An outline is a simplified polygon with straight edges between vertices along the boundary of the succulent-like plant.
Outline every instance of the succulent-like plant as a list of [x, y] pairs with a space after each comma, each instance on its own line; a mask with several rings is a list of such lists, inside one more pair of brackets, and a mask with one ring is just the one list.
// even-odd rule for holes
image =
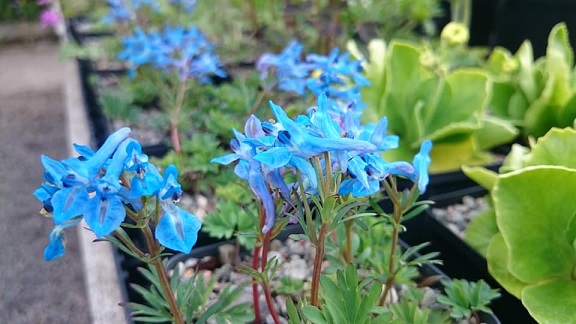
[[493, 96], [489, 107], [495, 116], [511, 121], [522, 129], [522, 134], [526, 137], [530, 136], [539, 137], [543, 135], [552, 127], [566, 127], [572, 125], [576, 117], [576, 94], [574, 66], [574, 53], [569, 41], [567, 26], [563, 23], [559, 23], [551, 30], [548, 40], [548, 45], [545, 57], [534, 60], [532, 47], [529, 40], [524, 41], [514, 56], [506, 49], [498, 47], [492, 53], [487, 63], [487, 69], [491, 71], [494, 77]]
[[430, 172], [440, 172], [456, 170], [465, 164], [487, 164], [493, 159], [488, 152], [490, 148], [513, 140], [518, 134], [517, 130], [509, 123], [488, 114], [486, 109], [491, 97], [491, 87], [489, 75], [485, 70], [459, 67], [449, 68], [447, 64], [441, 63], [427, 47], [393, 39], [388, 46], [382, 41], [374, 41], [369, 46], [370, 57], [364, 66], [366, 74], [372, 85], [363, 89], [362, 94], [367, 106], [364, 117], [369, 120], [376, 120], [382, 116], [387, 116], [391, 126], [388, 131], [400, 137], [401, 149], [385, 153], [385, 157], [391, 159], [401, 159], [412, 154], [424, 140], [432, 140], [435, 144], [431, 154], [432, 162]]
[[477, 168], [466, 168], [464, 172], [490, 190], [493, 209], [472, 221], [466, 235], [470, 243], [486, 255], [490, 272], [506, 290], [520, 299], [533, 317], [541, 323], [567, 323], [576, 321], [576, 316], [569, 309], [576, 307], [576, 218], [573, 194], [576, 189], [576, 131], [571, 128], [560, 129], [554, 128], [540, 138], [531, 150], [515, 148], [509, 156], [504, 171], [514, 170], [500, 174]]

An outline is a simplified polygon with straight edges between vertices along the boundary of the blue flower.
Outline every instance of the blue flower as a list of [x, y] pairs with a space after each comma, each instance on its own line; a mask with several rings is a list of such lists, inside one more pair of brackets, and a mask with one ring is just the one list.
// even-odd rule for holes
[[429, 182], [428, 168], [431, 162], [430, 156], [429, 155], [431, 151], [432, 147], [432, 142], [429, 140], [425, 140], [421, 145], [419, 152], [415, 156], [412, 163], [416, 170], [418, 182], [418, 187], [421, 193], [424, 193]]
[[83, 208], [89, 200], [89, 192], [95, 189], [93, 186], [103, 167], [108, 163], [110, 158], [117, 148], [128, 136], [130, 132], [130, 128], [123, 128], [109, 136], [101, 148], [90, 157], [83, 160], [75, 159], [70, 159], [59, 162], [46, 156], [41, 157], [42, 163], [46, 170], [45, 177], [48, 181], [39, 189], [35, 193], [36, 197], [52, 209], [55, 223], [59, 224], [69, 219], [83, 214]]
[[276, 138], [270, 136], [266, 136], [262, 128], [261, 123], [255, 116], [251, 116], [246, 123], [245, 128], [246, 134], [254, 137], [249, 137], [233, 129], [236, 138], [232, 140], [230, 145], [234, 153], [212, 159], [212, 162], [218, 163], [226, 165], [240, 159], [234, 170], [236, 175], [240, 178], [248, 181], [251, 189], [261, 202], [265, 213], [265, 223], [262, 229], [263, 233], [267, 233], [273, 227], [275, 219], [275, 207], [274, 198], [269, 186], [270, 183], [273, 188], [277, 188], [285, 198], [289, 196], [289, 189], [281, 177], [279, 171], [275, 168], [269, 168], [263, 165], [254, 158], [257, 153], [257, 149], [260, 150], [273, 144]]
[[212, 53], [213, 47], [199, 30], [193, 26], [188, 28], [165, 26], [162, 31], [144, 31], [140, 28], [136, 29], [133, 36], [124, 38], [122, 52], [118, 55], [118, 59], [128, 61], [133, 71], [144, 65], [150, 65], [167, 73], [176, 73], [182, 81], [192, 78], [204, 83], [210, 82], [209, 75], [216, 75], [220, 77], [226, 76], [217, 57]]
[[195, 0], [169, 0], [169, 3], [178, 6], [182, 8], [188, 13], [190, 13], [194, 11], [196, 7], [197, 3], [197, 1]]
[[278, 81], [278, 88], [282, 90], [295, 93], [301, 96], [306, 96], [306, 79], [310, 72], [310, 67], [302, 60], [301, 56], [303, 47], [301, 43], [297, 42], [296, 40], [292, 40], [284, 50], [279, 54], [265, 53], [261, 55], [256, 64], [256, 68], [260, 73], [260, 79], [265, 80], [272, 69]]
[[56, 225], [51, 232], [49, 239], [49, 243], [44, 252], [44, 259], [47, 261], [51, 261], [56, 259], [62, 256], [65, 252], [66, 243], [64, 229], [75, 226], [83, 219], [81, 217], [77, 217], [66, 221], [59, 225]]
[[155, 231], [155, 236], [162, 245], [171, 249], [185, 253], [189, 253], [197, 241], [198, 233], [201, 227], [201, 222], [196, 216], [176, 206], [176, 204], [180, 199], [182, 192], [181, 185], [177, 182], [178, 172], [174, 165], [170, 165], [165, 171], [163, 185], [157, 193], [157, 199], [159, 199], [163, 212], [157, 225]]
[[134, 172], [135, 174], [130, 183], [130, 198], [138, 198], [144, 196], [149, 196], [157, 192], [162, 184], [162, 177], [155, 166], [149, 163], [149, 159], [147, 155], [143, 154], [141, 146], [137, 141], [131, 141], [128, 145], [126, 149], [128, 156], [124, 166], [126, 171]]
[[123, 202], [123, 198], [121, 195], [121, 186], [119, 181], [121, 173], [124, 171], [124, 166], [128, 156], [127, 147], [131, 141], [123, 141], [114, 154], [111, 163], [108, 164], [105, 175], [101, 178], [97, 179], [93, 185], [94, 191], [88, 201], [82, 204], [84, 218], [89, 227], [95, 234], [99, 238], [108, 235], [118, 228], [125, 219], [126, 213]]
[[83, 219], [98, 238], [109, 235], [120, 227], [126, 216], [126, 207], [137, 212], [143, 208], [141, 197], [155, 197], [162, 208], [156, 226], [157, 239], [166, 247], [188, 253], [196, 242], [201, 223], [197, 217], [177, 207], [177, 203], [183, 192], [177, 180], [178, 173], [174, 166], [168, 166], [163, 178], [155, 166], [149, 163], [148, 156], [144, 155], [138, 142], [128, 137], [131, 129], [123, 128], [111, 135], [99, 150], [95, 152], [85, 146], [75, 145], [81, 157], [58, 161], [42, 156], [42, 162], [47, 171], [44, 173], [45, 183], [33, 193], [44, 205], [44, 209], [53, 214], [55, 225], [50, 236], [50, 241], [45, 251], [45, 260], [52, 260], [62, 256], [65, 250], [65, 241], [64, 230], [77, 224]]
[[377, 151], [377, 146], [367, 141], [363, 141], [342, 137], [338, 131], [338, 127], [335, 123], [330, 121], [324, 110], [325, 102], [325, 96], [319, 96], [319, 115], [316, 120], [314, 113], [310, 119], [301, 115], [297, 122], [288, 117], [282, 108], [270, 102], [270, 106], [277, 120], [276, 124], [262, 124], [265, 130], [277, 136], [276, 146], [260, 152], [253, 157], [268, 167], [275, 168], [291, 166], [299, 170], [308, 180], [313, 190], [317, 186], [316, 172], [307, 159], [316, 156], [322, 156], [326, 151], [334, 155], [342, 168], [346, 168], [347, 154], [365, 154]]

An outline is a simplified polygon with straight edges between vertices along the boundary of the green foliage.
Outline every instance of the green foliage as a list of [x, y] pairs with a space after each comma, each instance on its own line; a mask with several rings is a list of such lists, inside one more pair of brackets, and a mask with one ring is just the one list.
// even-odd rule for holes
[[[531, 150], [516, 150], [511, 166], [499, 175], [490, 190], [493, 210], [482, 217], [473, 221], [466, 234], [467, 240], [472, 240], [473, 246], [482, 248], [487, 258], [489, 271], [506, 290], [520, 299], [533, 317], [540, 322], [554, 323], [576, 321], [573, 313], [568, 313], [563, 310], [576, 307], [575, 300], [576, 283], [574, 271], [576, 267], [576, 257], [574, 245], [576, 238], [575, 205], [571, 196], [576, 188], [576, 149], [573, 144], [576, 139], [576, 131], [570, 128], [562, 129], [554, 128], [538, 140]], [[480, 174], [476, 173], [472, 175], [482, 178]], [[547, 189], [543, 190], [543, 184]]]
[[32, 21], [37, 20], [40, 12], [42, 8], [38, 6], [35, 0], [13, 0], [9, 1], [0, 1], [0, 22], [17, 21]]
[[572, 126], [576, 117], [576, 88], [574, 84], [574, 53], [569, 41], [567, 26], [563, 23], [559, 23], [550, 31], [546, 56], [535, 61], [530, 41], [526, 40], [514, 55], [504, 48], [496, 48], [488, 60], [487, 69], [491, 71], [495, 78], [494, 87], [494, 95], [490, 103], [490, 108], [496, 117], [508, 120], [520, 126], [525, 137], [531, 136], [538, 137], [543, 136], [551, 127], [563, 127]]
[[350, 1], [346, 9], [343, 13], [343, 19], [351, 25], [352, 28], [353, 23], [367, 42], [366, 33], [372, 33], [374, 37], [386, 39], [390, 39], [394, 37], [413, 37], [414, 28], [418, 26], [424, 26], [424, 30], [430, 36], [436, 32], [432, 19], [441, 13], [440, 6], [440, 1], [434, 0], [403, 0], [399, 1], [393, 0], [385, 0], [380, 2], [368, 1]]
[[179, 171], [179, 180], [184, 190], [195, 192], [205, 192], [212, 193], [215, 187], [214, 178], [218, 177], [219, 165], [210, 162], [210, 160], [216, 156], [224, 155], [225, 151], [220, 146], [220, 142], [215, 135], [208, 133], [196, 133], [190, 138], [183, 140], [181, 145], [182, 149], [181, 155], [171, 151], [160, 159], [154, 159], [154, 164], [161, 168], [164, 168], [171, 164], [175, 165]]
[[275, 290], [276, 293], [282, 295], [294, 296], [298, 296], [302, 294], [304, 287], [304, 282], [300, 280], [293, 279], [289, 277], [283, 277], [278, 281], [278, 285]]
[[385, 156], [392, 160], [410, 160], [418, 151], [420, 144], [427, 139], [433, 140], [434, 145], [431, 154], [432, 163], [429, 172], [440, 172], [458, 169], [465, 164], [483, 164], [492, 161], [486, 150], [496, 145], [508, 142], [517, 137], [517, 131], [511, 124], [487, 115], [486, 108], [491, 96], [491, 88], [487, 72], [480, 69], [460, 68], [449, 69], [430, 62], [428, 57], [433, 56], [427, 46], [419, 46], [397, 40], [393, 40], [387, 47], [382, 43], [375, 43], [369, 47], [372, 51], [365, 67], [366, 75], [372, 83], [372, 87], [366, 87], [362, 94], [368, 105], [365, 115], [368, 120], [375, 121], [385, 116], [389, 119], [389, 132], [399, 135], [400, 139], [399, 149], [385, 152]]
[[321, 309], [310, 305], [303, 308], [303, 313], [306, 319], [314, 323], [383, 323], [382, 317], [372, 315], [382, 314], [383, 310], [377, 306], [378, 298], [382, 290], [382, 286], [370, 279], [360, 282], [358, 278], [357, 271], [353, 265], [348, 265], [344, 271], [339, 270], [336, 274], [336, 281], [325, 275], [321, 276], [321, 284], [320, 296], [324, 299], [325, 303]]
[[140, 117], [140, 111], [138, 107], [133, 104], [134, 100], [132, 97], [114, 89], [105, 89], [99, 94], [98, 99], [104, 114], [110, 118], [119, 119], [127, 122], [131, 124], [137, 124]]
[[474, 313], [481, 312], [492, 314], [492, 311], [488, 308], [488, 304], [494, 299], [498, 298], [500, 295], [496, 289], [491, 289], [488, 284], [481, 280], [477, 282], [470, 282], [466, 280], [441, 280], [445, 291], [445, 295], [437, 295], [437, 301], [451, 308], [450, 315], [456, 319], [463, 319], [470, 318]]
[[419, 307], [418, 302], [414, 300], [402, 299], [397, 304], [390, 305], [391, 317], [389, 323], [394, 324], [410, 323], [415, 324], [440, 324], [451, 323], [448, 314], [437, 309], [428, 309]]
[[[254, 317], [249, 303], [234, 303], [246, 286], [244, 284], [234, 288], [228, 286], [220, 291], [218, 300], [208, 306], [208, 301], [213, 292], [217, 277], [211, 277], [207, 283], [202, 275], [196, 275], [185, 282], [180, 280], [177, 267], [172, 277], [170, 284], [172, 290], [175, 294], [178, 307], [186, 323], [205, 323], [208, 319], [212, 319], [219, 323], [233, 320], [236, 323], [250, 323]], [[125, 305], [132, 310], [132, 319], [136, 321], [153, 323], [162, 322], [171, 322], [173, 317], [168, 308], [168, 303], [161, 293], [162, 289], [155, 269], [151, 267], [149, 270], [143, 268], [139, 269], [142, 274], [151, 284], [149, 288], [133, 284], [132, 288], [142, 295], [148, 304], [129, 303]]]
[[212, 236], [218, 238], [231, 239], [235, 234], [240, 244], [248, 248], [253, 248], [255, 244], [256, 234], [256, 219], [255, 215], [257, 215], [256, 209], [253, 204], [245, 205], [241, 205], [236, 202], [228, 200], [220, 200], [217, 204], [215, 210], [208, 215], [204, 221], [202, 230]]

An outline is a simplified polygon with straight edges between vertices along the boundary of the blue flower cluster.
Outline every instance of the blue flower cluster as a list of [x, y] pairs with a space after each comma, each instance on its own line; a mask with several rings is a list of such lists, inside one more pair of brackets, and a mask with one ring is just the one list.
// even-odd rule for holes
[[411, 163], [404, 161], [387, 162], [382, 159], [381, 152], [398, 147], [398, 136], [387, 135], [387, 118], [381, 119], [377, 125], [361, 125], [358, 118], [347, 120], [344, 128], [329, 114], [327, 95], [321, 94], [318, 100], [318, 106], [306, 115], [301, 115], [293, 119], [289, 118], [282, 108], [270, 102], [271, 109], [276, 118], [276, 122], [261, 122], [256, 116], [251, 116], [246, 123], [244, 134], [234, 130], [235, 138], [229, 143], [234, 153], [213, 159], [212, 161], [226, 165], [239, 160], [235, 168], [235, 174], [242, 179], [247, 180], [253, 192], [261, 201], [265, 209], [266, 221], [262, 230], [265, 234], [272, 228], [275, 218], [275, 192], [285, 200], [290, 199], [290, 188], [298, 188], [300, 184], [286, 183], [282, 175], [291, 172], [301, 174], [303, 179], [302, 183], [308, 192], [314, 192], [318, 186], [319, 180], [311, 159], [322, 159], [324, 167], [327, 160], [323, 159], [325, 153], [330, 153], [331, 169], [343, 174], [339, 195], [351, 194], [356, 197], [374, 194], [380, 190], [380, 183], [389, 176], [401, 176], [417, 182], [420, 192], [424, 192], [428, 183], [429, 154], [433, 144], [429, 140], [425, 141]]
[[329, 55], [309, 54], [304, 57], [302, 53], [303, 47], [301, 43], [294, 40], [279, 54], [266, 53], [261, 56], [257, 62], [256, 66], [262, 80], [266, 79], [273, 72], [278, 82], [277, 86], [281, 90], [295, 93], [301, 96], [306, 96], [308, 90], [317, 96], [324, 92], [328, 99], [328, 108], [331, 115], [338, 117], [340, 123], [345, 115], [352, 113], [358, 115], [362, 105], [360, 99], [360, 89], [371, 84], [363, 75], [361, 61], [351, 59], [349, 53], [340, 54], [337, 48], [333, 49]]
[[176, 72], [182, 81], [192, 78], [204, 83], [209, 83], [211, 74], [226, 78], [226, 72], [222, 69], [218, 57], [212, 53], [213, 47], [205, 37], [203, 33], [195, 27], [176, 27], [166, 26], [162, 31], [136, 29], [134, 35], [124, 38], [122, 52], [118, 55], [118, 59], [128, 61], [131, 65], [131, 72], [133, 76], [139, 66], [148, 65], [169, 73]]
[[58, 161], [45, 156], [40, 157], [44, 168], [44, 184], [33, 193], [44, 205], [44, 209], [52, 214], [55, 225], [50, 235], [50, 241], [44, 253], [45, 260], [53, 260], [63, 255], [65, 251], [65, 243], [64, 230], [76, 225], [84, 219], [89, 228], [100, 238], [109, 235], [124, 222], [127, 208], [134, 212], [139, 212], [144, 208], [143, 201], [154, 198], [162, 208], [156, 225], [155, 236], [162, 245], [178, 251], [189, 252], [196, 242], [201, 223], [197, 217], [181, 209], [176, 205], [182, 194], [181, 186], [177, 181], [177, 169], [173, 166], [168, 167], [162, 176], [154, 165], [149, 163], [148, 156], [142, 154], [140, 143], [129, 137], [130, 128], [122, 128], [110, 136], [96, 153], [86, 146], [74, 145], [80, 157]]
[[156, 0], [107, 0], [108, 7], [108, 11], [107, 15], [102, 19], [105, 24], [119, 23], [123, 23], [133, 21], [136, 17], [136, 12], [141, 9], [145, 7], [149, 8], [156, 12], [160, 12], [160, 7]]

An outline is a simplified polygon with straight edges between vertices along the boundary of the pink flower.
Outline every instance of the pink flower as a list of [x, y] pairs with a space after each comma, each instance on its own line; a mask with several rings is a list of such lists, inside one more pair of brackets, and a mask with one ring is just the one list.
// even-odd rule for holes
[[60, 20], [60, 16], [59, 15], [55, 10], [51, 9], [45, 9], [47, 10], [43, 10], [40, 14], [40, 22], [41, 28], [45, 29], [45, 28], [56, 25]]

